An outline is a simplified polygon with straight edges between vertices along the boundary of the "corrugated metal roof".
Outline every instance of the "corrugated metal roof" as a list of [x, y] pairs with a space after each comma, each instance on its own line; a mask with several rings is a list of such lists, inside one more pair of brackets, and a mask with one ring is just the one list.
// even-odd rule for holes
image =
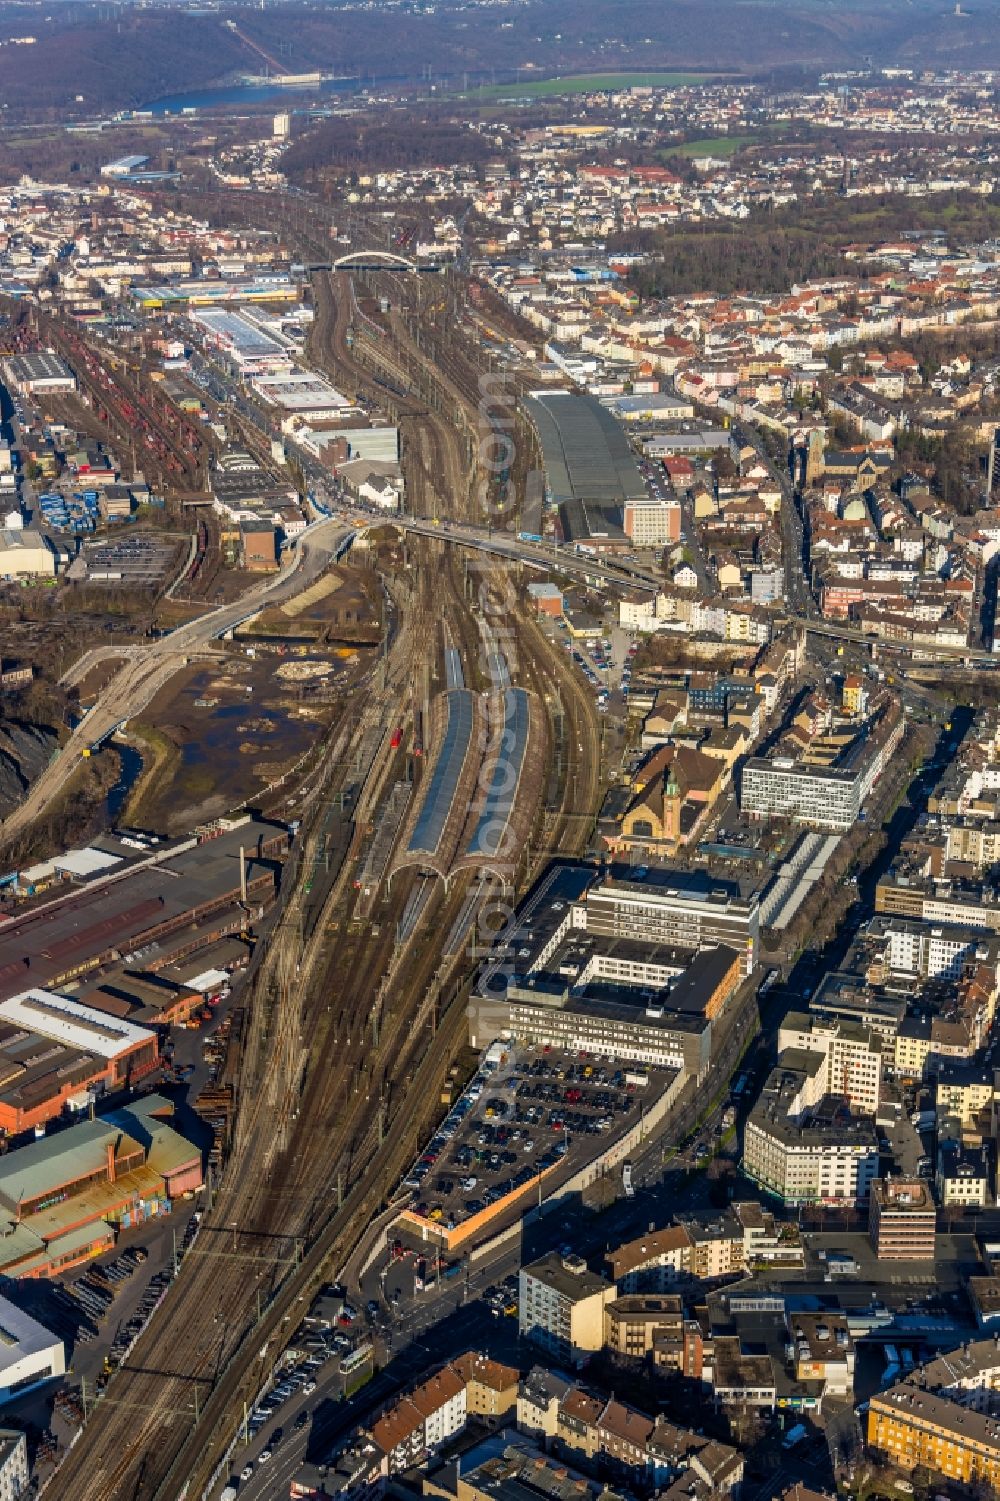
[[136, 1047], [154, 1036], [149, 1030], [110, 1016], [106, 1013], [71, 1000], [55, 993], [41, 990], [29, 990], [0, 1003], [0, 1019], [73, 1048], [106, 1058], [113, 1058]]
[[647, 492], [624, 431], [609, 412], [595, 398], [570, 392], [553, 392], [533, 395], [527, 403], [542, 446], [547, 485], [551, 498], [557, 503], [574, 499], [620, 502], [647, 498]]

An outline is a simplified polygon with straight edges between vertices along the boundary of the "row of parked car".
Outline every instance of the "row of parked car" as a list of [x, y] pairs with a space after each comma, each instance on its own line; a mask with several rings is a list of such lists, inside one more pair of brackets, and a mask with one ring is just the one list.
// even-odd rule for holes
[[[299, 1394], [310, 1395], [316, 1390], [316, 1374], [328, 1357], [319, 1353], [314, 1353], [286, 1371], [253, 1411], [248, 1421], [244, 1437], [247, 1444], [252, 1443], [284, 1404]], [[257, 1465], [268, 1463], [285, 1436], [283, 1428], [279, 1424], [272, 1432], [257, 1459]], [[295, 1420], [293, 1431], [300, 1431], [310, 1419], [306, 1409], [302, 1409]], [[240, 1478], [244, 1482], [253, 1474], [254, 1462], [249, 1460], [242, 1470]]]
[[152, 1277], [134, 1313], [119, 1329], [105, 1360], [104, 1370], [98, 1378], [98, 1388], [102, 1387], [125, 1357], [128, 1350], [142, 1331], [162, 1299], [172, 1279], [172, 1268], [163, 1268]]

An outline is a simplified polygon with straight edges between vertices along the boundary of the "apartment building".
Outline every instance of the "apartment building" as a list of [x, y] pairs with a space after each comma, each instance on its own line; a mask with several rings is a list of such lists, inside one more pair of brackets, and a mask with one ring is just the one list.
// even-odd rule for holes
[[715, 1219], [689, 1216], [681, 1223], [647, 1233], [610, 1251], [608, 1257], [613, 1279], [622, 1293], [665, 1293], [685, 1278], [708, 1280], [744, 1271], [761, 1264], [795, 1266], [803, 1265], [803, 1249], [797, 1228], [780, 1221], [754, 1201], [737, 1202]]
[[881, 1458], [908, 1473], [920, 1466], [958, 1486], [981, 1485], [996, 1493], [1000, 1488], [1000, 1420], [986, 1413], [973, 1410], [938, 1393], [904, 1382], [870, 1398], [867, 1431], [867, 1447]]
[[552, 1252], [521, 1269], [519, 1280], [519, 1331], [564, 1366], [580, 1367], [591, 1354], [602, 1348], [604, 1340], [605, 1308], [617, 1297], [617, 1287], [603, 1277], [590, 1272], [582, 1258]]
[[383, 1473], [390, 1476], [407, 1470], [464, 1428], [467, 1420], [467, 1384], [455, 1368], [446, 1366], [427, 1381], [392, 1405], [371, 1427], [371, 1436], [384, 1455]]
[[520, 1432], [529, 1434], [545, 1443], [553, 1439], [557, 1432], [560, 1405], [573, 1386], [567, 1378], [536, 1364], [519, 1383], [516, 1404], [516, 1424]]
[[963, 1130], [970, 1128], [983, 1111], [989, 1109], [1000, 1097], [1000, 1081], [992, 1064], [978, 1065], [974, 1064], [948, 1063], [939, 1067], [936, 1083], [935, 1107], [939, 1124], [950, 1117]]
[[659, 1370], [677, 1372], [693, 1380], [702, 1379], [705, 1350], [705, 1335], [699, 1320], [687, 1316], [680, 1298], [671, 1295], [631, 1294], [617, 1299], [606, 1308], [605, 1349], [612, 1358], [625, 1361], [650, 1363]]
[[662, 1230], [653, 1231], [615, 1249], [608, 1256], [614, 1282], [625, 1293], [662, 1292], [691, 1273], [693, 1243], [685, 1225], [672, 1225]]
[[991, 1201], [991, 1173], [986, 1151], [983, 1146], [964, 1146], [960, 1141], [939, 1139], [938, 1157], [935, 1181], [939, 1202], [945, 1207], [986, 1207]]
[[791, 1012], [785, 1018], [778, 1033], [778, 1051], [781, 1055], [790, 1047], [819, 1055], [824, 1061], [824, 1070], [818, 1077], [818, 1087], [826, 1093], [843, 1095], [857, 1111], [874, 1115], [878, 1107], [882, 1068], [882, 1049], [880, 1041], [868, 1027], [842, 1019], [826, 1019], [806, 1013]]
[[869, 1235], [879, 1260], [933, 1260], [935, 1252], [936, 1207], [927, 1182], [918, 1178], [878, 1178], [871, 1183], [869, 1203]]
[[16, 1429], [0, 1429], [0, 1501], [17, 1501], [28, 1494], [29, 1476], [26, 1435], [24, 1431]]
[[516, 1413], [519, 1379], [518, 1370], [478, 1352], [469, 1350], [451, 1362], [451, 1366], [466, 1383], [466, 1404], [468, 1417], [475, 1416], [491, 1424], [501, 1422]]
[[655, 1337], [660, 1334], [669, 1334], [678, 1340], [682, 1338], [685, 1319], [682, 1299], [675, 1295], [630, 1294], [616, 1299], [607, 1305], [605, 1311], [605, 1348], [614, 1355], [638, 1361], [644, 1360], [652, 1351]]

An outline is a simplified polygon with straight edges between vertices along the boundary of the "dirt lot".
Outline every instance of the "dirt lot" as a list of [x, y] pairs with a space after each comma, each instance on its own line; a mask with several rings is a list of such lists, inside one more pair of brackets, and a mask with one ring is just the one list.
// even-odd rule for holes
[[321, 643], [344, 642], [373, 643], [379, 639], [380, 601], [376, 577], [370, 570], [341, 564], [329, 570], [302, 594], [282, 605], [267, 609], [248, 623], [239, 634], [248, 638], [261, 637]]
[[194, 667], [176, 676], [153, 701], [140, 720], [129, 724], [143, 754], [144, 769], [126, 810], [125, 821], [169, 833], [181, 832], [195, 822], [232, 810], [289, 771], [305, 756], [331, 721], [371, 652], [339, 651], [296, 656], [271, 652], [253, 657], [236, 653], [218, 665]]

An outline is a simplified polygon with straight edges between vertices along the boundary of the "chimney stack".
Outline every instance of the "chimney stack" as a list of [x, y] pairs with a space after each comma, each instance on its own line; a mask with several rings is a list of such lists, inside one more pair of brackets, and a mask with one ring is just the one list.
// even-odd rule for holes
[[109, 1183], [113, 1184], [116, 1180], [115, 1147], [114, 1142], [108, 1142], [107, 1147], [107, 1156], [108, 1178]]

